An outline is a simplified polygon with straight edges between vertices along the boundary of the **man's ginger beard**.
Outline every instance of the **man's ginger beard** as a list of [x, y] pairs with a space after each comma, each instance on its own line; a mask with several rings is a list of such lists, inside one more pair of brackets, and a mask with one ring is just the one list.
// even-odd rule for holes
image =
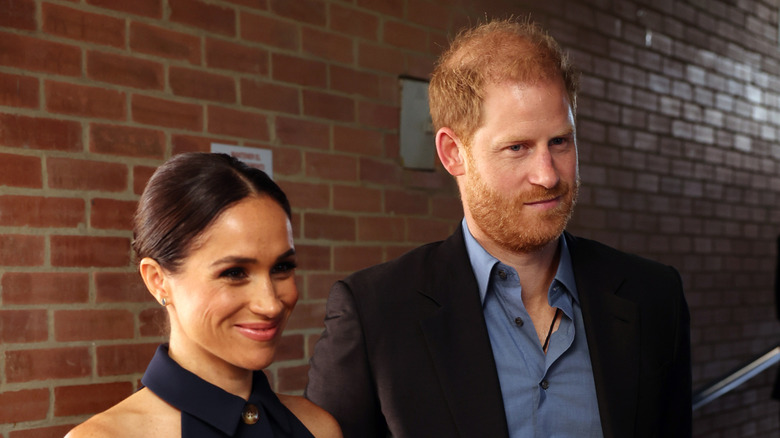
[[[472, 166], [465, 182], [465, 199], [474, 222], [485, 235], [505, 250], [517, 253], [529, 253], [540, 249], [561, 235], [571, 217], [579, 189], [579, 179], [575, 180], [574, 188], [567, 182], [561, 181], [554, 187], [550, 189], [535, 185], [530, 189], [508, 199], [486, 185], [476, 168]], [[545, 211], [534, 211], [534, 207], [524, 206], [525, 203], [551, 199], [562, 196], [562, 202], [553, 209]]]

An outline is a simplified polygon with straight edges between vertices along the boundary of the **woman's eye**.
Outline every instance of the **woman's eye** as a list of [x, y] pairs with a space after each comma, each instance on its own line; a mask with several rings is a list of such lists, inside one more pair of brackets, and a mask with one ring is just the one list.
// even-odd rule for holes
[[246, 279], [247, 275], [246, 271], [242, 268], [231, 268], [222, 272], [220, 275], [221, 278], [226, 278], [230, 280], [239, 280]]
[[294, 262], [282, 262], [274, 266], [272, 270], [272, 274], [278, 274], [289, 273], [295, 270], [297, 266]]

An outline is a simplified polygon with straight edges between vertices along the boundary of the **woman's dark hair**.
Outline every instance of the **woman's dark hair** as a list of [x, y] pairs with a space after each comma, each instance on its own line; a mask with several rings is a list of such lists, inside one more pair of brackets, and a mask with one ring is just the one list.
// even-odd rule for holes
[[251, 167], [237, 159], [225, 154], [205, 153], [185, 153], [173, 157], [157, 169], [149, 181], [139, 201], [134, 220], [134, 235], [133, 248], [139, 260], [145, 257], [154, 258], [165, 270], [175, 273], [187, 256], [193, 242], [222, 212], [235, 203], [253, 195], [265, 195], [276, 201], [290, 218], [292, 213], [286, 196], [276, 183], [261, 170]]

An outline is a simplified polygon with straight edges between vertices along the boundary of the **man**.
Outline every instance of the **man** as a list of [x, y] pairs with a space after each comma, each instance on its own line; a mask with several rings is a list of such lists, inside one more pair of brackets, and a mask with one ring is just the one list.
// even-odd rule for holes
[[689, 316], [679, 275], [674, 269], [563, 232], [575, 202], [579, 184], [575, 124], [577, 78], [556, 42], [535, 24], [508, 20], [487, 23], [460, 34], [438, 62], [430, 83], [430, 103], [438, 155], [444, 167], [458, 182], [465, 217], [460, 228], [448, 240], [425, 245], [395, 260], [359, 272], [334, 285], [328, 301], [325, 329], [312, 358], [306, 396], [336, 416], [346, 437], [639, 437], [691, 436], [691, 394]]

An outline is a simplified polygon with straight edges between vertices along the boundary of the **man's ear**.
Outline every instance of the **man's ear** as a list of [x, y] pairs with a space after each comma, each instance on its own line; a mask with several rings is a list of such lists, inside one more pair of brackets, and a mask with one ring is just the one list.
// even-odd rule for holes
[[149, 257], [144, 257], [139, 264], [139, 270], [142, 278], [148, 290], [155, 298], [159, 302], [163, 305], [163, 299], [170, 300], [169, 293], [167, 289], [166, 275], [165, 272], [159, 263], [155, 260]]
[[465, 174], [465, 153], [463, 146], [455, 133], [450, 128], [444, 127], [437, 131], [435, 138], [437, 153], [443, 166], [451, 175], [456, 177]]

